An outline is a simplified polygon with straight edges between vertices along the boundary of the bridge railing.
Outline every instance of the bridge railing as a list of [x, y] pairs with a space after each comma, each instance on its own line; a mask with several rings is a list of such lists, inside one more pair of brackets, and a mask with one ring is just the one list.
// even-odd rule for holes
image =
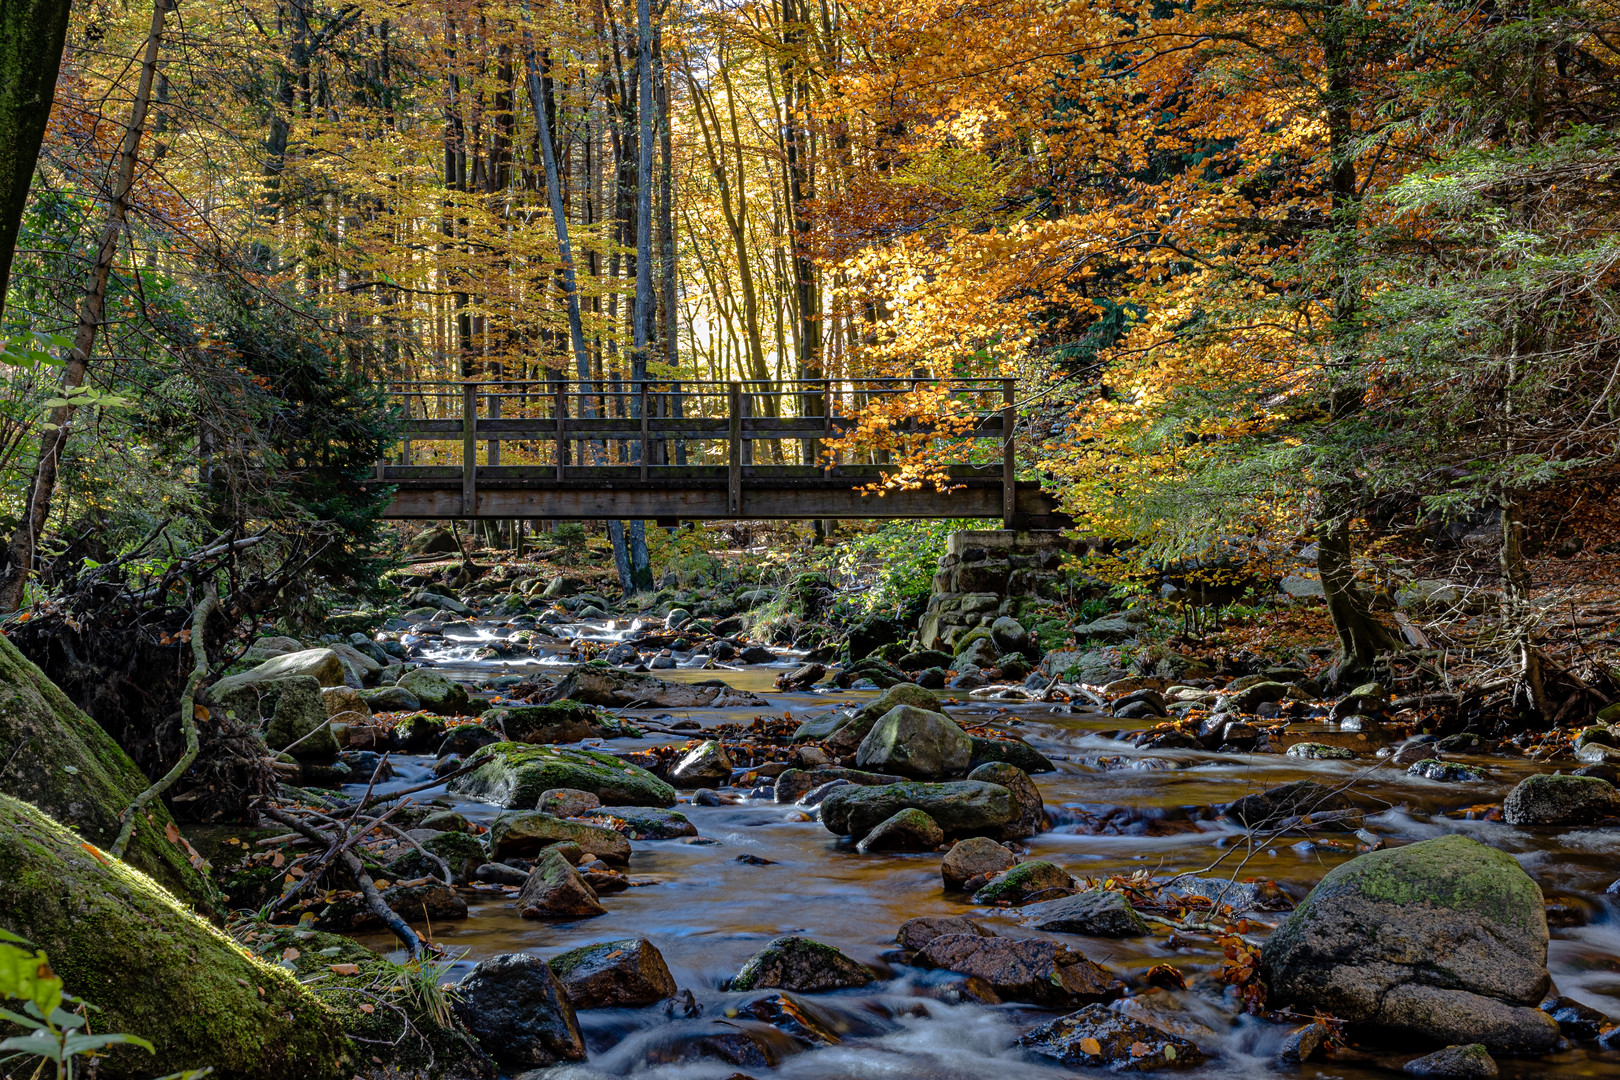
[[714, 483], [724, 479], [732, 506], [740, 511], [743, 487], [751, 480], [867, 483], [883, 474], [890, 452], [882, 447], [857, 454], [839, 446], [866, 417], [867, 426], [906, 440], [935, 440], [948, 447], [950, 475], [983, 479], [999, 475], [1008, 517], [1014, 503], [1014, 380], [1005, 378], [954, 379], [891, 378], [760, 381], [657, 380], [583, 383], [569, 380], [489, 380], [389, 382], [387, 389], [403, 416], [401, 439], [376, 475], [387, 482], [459, 481], [465, 505], [474, 506], [481, 482], [541, 486], [605, 482]]

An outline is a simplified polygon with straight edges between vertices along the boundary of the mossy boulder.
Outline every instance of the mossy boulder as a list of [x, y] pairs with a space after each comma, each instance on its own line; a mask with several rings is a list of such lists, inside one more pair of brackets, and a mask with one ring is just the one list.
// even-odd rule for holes
[[490, 858], [495, 861], [505, 861], [514, 856], [530, 858], [543, 849], [562, 843], [574, 843], [587, 854], [617, 865], [628, 865], [631, 849], [630, 841], [617, 831], [572, 821], [536, 811], [502, 815], [491, 825], [489, 836]]
[[1055, 764], [1026, 742], [1012, 737], [994, 737], [970, 736], [972, 743], [972, 755], [969, 765], [970, 769], [986, 763], [1001, 762], [1014, 765], [1026, 773], [1044, 773], [1057, 771]]
[[320, 685], [314, 677], [300, 675], [275, 680], [261, 686], [276, 691], [275, 705], [265, 731], [265, 741], [272, 750], [289, 752], [297, 759], [318, 762], [331, 761], [339, 753], [339, 746], [330, 724]]
[[339, 1080], [353, 1075], [349, 1045], [335, 1016], [288, 972], [249, 955], [235, 941], [194, 915], [149, 876], [84, 844], [79, 836], [28, 804], [0, 795], [0, 926], [45, 950], [68, 991], [98, 1006], [96, 1029], [140, 1035], [156, 1045], [156, 1057], [135, 1049], [113, 1049], [99, 1071], [104, 1080], [158, 1075], [211, 1065], [216, 1075], [244, 1080], [282, 1080], [286, 1077]]
[[1322, 1011], [1388, 1036], [1416, 1037], [1447, 1044], [1480, 1042], [1497, 1051], [1543, 1053], [1561, 1037], [1557, 1023], [1537, 1007], [1551, 983], [1546, 966], [1548, 935], [1542, 892], [1512, 856], [1459, 834], [1363, 855], [1330, 871], [1264, 947], [1261, 962], [1272, 1002]]
[[283, 654], [266, 661], [249, 670], [220, 679], [210, 688], [210, 697], [218, 702], [232, 699], [239, 690], [293, 676], [305, 675], [314, 677], [321, 687], [346, 685], [343, 662], [331, 648], [318, 648]]
[[676, 790], [644, 769], [604, 752], [506, 742], [493, 744], [479, 752], [484, 763], [472, 771], [450, 781], [450, 790], [512, 809], [528, 809], [536, 806], [542, 793], [557, 787], [591, 792], [605, 805], [670, 807], [676, 803]]
[[1073, 893], [1076, 887], [1074, 880], [1068, 873], [1055, 864], [1045, 860], [1032, 860], [1015, 866], [1000, 874], [973, 895], [973, 902], [983, 904], [1020, 904], [1060, 898]]
[[[0, 774], [0, 791], [34, 805], [99, 847], [109, 847], [118, 836], [121, 814], [150, 783], [120, 746], [7, 640], [0, 636], [0, 748], [13, 761]], [[185, 849], [167, 838], [172, 819], [164, 804], [155, 801], [137, 823], [125, 856], [127, 862], [203, 913], [212, 915], [219, 898], [206, 877], [193, 866]]]
[[[344, 1033], [360, 1044], [360, 1052], [372, 1065], [359, 1074], [371, 1080], [495, 1080], [498, 1069], [454, 1012], [435, 1016], [418, 995], [391, 991], [413, 976], [407, 969], [376, 954], [354, 940], [332, 933], [294, 927], [265, 927], [247, 933], [247, 947], [257, 955], [307, 981], [315, 996], [333, 1011]], [[379, 992], [387, 995], [388, 1007], [362, 1008]]]
[[840, 756], [853, 754], [880, 718], [897, 706], [906, 705], [935, 712], [942, 712], [943, 704], [940, 698], [932, 692], [909, 682], [900, 682], [888, 688], [878, 699], [863, 707], [846, 720], [835, 724], [825, 734], [815, 733], [803, 726], [794, 734], [795, 741], [825, 740], [830, 750]]
[[952, 720], [942, 713], [907, 705], [898, 705], [879, 717], [857, 749], [857, 763], [861, 768], [930, 780], [962, 775], [968, 770], [973, 748], [971, 738]]
[[466, 688], [443, 674], [426, 669], [419, 668], [408, 672], [401, 676], [397, 685], [408, 691], [417, 698], [423, 709], [441, 716], [457, 716], [468, 715], [470, 708], [470, 699]]
[[484, 714], [481, 722], [484, 727], [501, 734], [506, 739], [517, 742], [543, 744], [576, 742], [589, 738], [609, 738], [624, 734], [622, 725], [598, 707], [580, 702], [565, 699], [548, 704], [497, 708]]

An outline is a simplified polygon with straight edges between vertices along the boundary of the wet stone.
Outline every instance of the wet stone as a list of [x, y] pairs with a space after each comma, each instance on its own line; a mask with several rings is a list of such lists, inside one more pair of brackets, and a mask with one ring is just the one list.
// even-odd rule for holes
[[548, 848], [537, 860], [517, 899], [518, 914], [524, 918], [568, 918], [587, 917], [605, 914], [606, 910], [600, 903], [596, 892], [556, 848]]
[[916, 956], [920, 966], [940, 968], [985, 980], [1003, 999], [1053, 1007], [1071, 1007], [1087, 1002], [1105, 1001], [1119, 996], [1126, 989], [1119, 980], [1078, 951], [1049, 941], [986, 937], [973, 934], [946, 934], [935, 937]]
[[831, 792], [822, 802], [822, 823], [834, 834], [862, 838], [880, 823], [902, 809], [913, 807], [928, 813], [947, 834], [981, 834], [1014, 821], [1016, 810], [1012, 792], [997, 784], [974, 781], [956, 781], [944, 783], [904, 783], [870, 787], [846, 786]]
[[936, 938], [946, 934], [962, 934], [988, 937], [995, 936], [993, 932], [972, 920], [959, 917], [930, 916], [910, 919], [901, 925], [896, 935], [896, 942], [908, 952], [919, 952]]
[[1059, 898], [1072, 893], [1076, 883], [1067, 872], [1049, 861], [1034, 860], [1017, 865], [997, 876], [973, 895], [973, 902], [981, 904], [1018, 904]]
[[515, 1071], [544, 1067], [567, 1061], [582, 1061], [586, 1055], [583, 1039], [572, 1007], [560, 982], [545, 961], [531, 955], [518, 953], [499, 956], [480, 962], [458, 986], [458, 994], [451, 999], [456, 1013], [490, 1056], [506, 1070]]
[[563, 818], [579, 817], [591, 813], [600, 807], [600, 800], [593, 793], [566, 788], [548, 789], [542, 793], [535, 808], [537, 811]]
[[1072, 1067], [1110, 1068], [1116, 1071], [1150, 1071], [1158, 1069], [1191, 1067], [1204, 1062], [1204, 1054], [1195, 1043], [1113, 1011], [1102, 1005], [1092, 1004], [1078, 1011], [1051, 1021], [1027, 1033], [1019, 1039], [1019, 1044], [1034, 1053]]
[[630, 938], [596, 943], [568, 951], [550, 959], [548, 963], [562, 984], [573, 1007], [579, 1009], [646, 1006], [676, 995], [677, 986], [659, 950], [647, 939]]
[[698, 830], [685, 815], [677, 811], [654, 807], [621, 806], [600, 808], [592, 812], [592, 817], [632, 840], [659, 840], [698, 836]]
[[1497, 1065], [1484, 1045], [1476, 1043], [1467, 1045], [1454, 1045], [1407, 1062], [1402, 1071], [1411, 1076], [1436, 1078], [1452, 1078], [1456, 1080], [1493, 1080], [1499, 1075]]
[[917, 852], [932, 851], [944, 842], [944, 834], [934, 819], [921, 810], [909, 808], [898, 812], [878, 825], [859, 842], [856, 849], [863, 854], [875, 851], [896, 851]]
[[1027, 925], [1040, 930], [1098, 937], [1120, 938], [1141, 936], [1150, 933], [1150, 929], [1121, 893], [1093, 888], [1070, 896], [1027, 906], [1020, 913]]
[[1452, 762], [1447, 762], [1430, 758], [1414, 763], [1406, 769], [1408, 775], [1439, 782], [1454, 783], [1482, 782], [1487, 779], [1484, 770], [1475, 766]]
[[1606, 818], [1620, 816], [1620, 789], [1597, 777], [1581, 777], [1553, 774], [1538, 774], [1521, 781], [1509, 794], [1504, 802], [1503, 820], [1510, 825], [1559, 825], [1570, 826], [1593, 825]]
[[745, 962], [730, 984], [730, 990], [739, 991], [771, 988], [810, 993], [865, 986], [874, 980], [871, 971], [831, 946], [799, 936], [784, 936], [773, 941]]
[[967, 882], [976, 878], [987, 878], [1017, 865], [1019, 856], [995, 840], [985, 837], [974, 837], [958, 841], [947, 853], [942, 863], [942, 876], [945, 887], [949, 889], [961, 889]]
[[1278, 1054], [1278, 1061], [1285, 1066], [1296, 1066], [1317, 1057], [1331, 1032], [1327, 1025], [1319, 1021], [1307, 1024], [1295, 1029], [1285, 1038], [1282, 1048]]
[[1300, 742], [1289, 746], [1285, 752], [1286, 756], [1316, 760], [1350, 760], [1356, 757], [1355, 752], [1345, 747], [1338, 747], [1316, 742]]
[[1023, 839], [1046, 831], [1049, 823], [1039, 789], [1025, 772], [1016, 766], [1003, 762], [990, 762], [975, 768], [968, 775], [969, 781], [998, 785], [1009, 790], [1013, 796], [1014, 814], [1011, 820], [991, 830], [989, 834], [998, 839], [1007, 840]]
[[1229, 804], [1222, 813], [1224, 817], [1249, 829], [1274, 829], [1294, 819], [1309, 816], [1313, 822], [1351, 831], [1361, 826], [1361, 815], [1348, 796], [1313, 781], [1302, 780], [1245, 796]]
[[986, 763], [1001, 762], [1012, 765], [1027, 773], [1047, 773], [1056, 771], [1056, 766], [1026, 742], [1010, 737], [991, 738], [971, 735], [972, 753], [970, 768], [974, 769]]
[[733, 769], [732, 762], [721, 744], [714, 740], [709, 740], [688, 751], [670, 771], [670, 781], [680, 787], [693, 788], [704, 787], [709, 788], [722, 786], [729, 783]]
[[501, 816], [495, 821], [488, 836], [490, 854], [494, 860], [501, 861], [513, 855], [530, 856], [551, 845], [563, 842], [573, 842], [594, 856], [616, 865], [628, 865], [631, 852], [629, 840], [616, 831], [571, 821], [538, 811]]
[[[863, 786], [877, 786], [901, 782], [905, 779], [896, 775], [875, 773], [826, 765], [789, 769], [778, 776], [774, 794], [775, 801], [779, 803], [799, 803], [810, 792], [832, 781], [839, 780]], [[802, 748], [795, 753], [801, 754], [816, 748]]]

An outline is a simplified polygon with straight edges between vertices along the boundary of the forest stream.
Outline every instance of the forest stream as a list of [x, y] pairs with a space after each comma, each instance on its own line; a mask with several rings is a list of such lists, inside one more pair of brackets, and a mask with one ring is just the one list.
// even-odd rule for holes
[[[690, 1053], [702, 1041], [747, 1028], [779, 1077], [955, 1078], [1073, 1076], [1074, 1070], [1039, 1064], [1015, 1046], [1018, 1036], [1051, 1015], [1023, 1004], [983, 1005], [962, 999], [949, 972], [907, 966], [895, 946], [895, 928], [918, 916], [968, 916], [1000, 935], [1057, 940], [1128, 978], [1165, 963], [1184, 974], [1187, 989], [1149, 989], [1132, 997], [1125, 1011], [1196, 1043], [1209, 1057], [1192, 1075], [1246, 1078], [1270, 1073], [1289, 1028], [1244, 1015], [1237, 993], [1218, 982], [1222, 948], [1208, 937], [1164, 933], [1121, 939], [1045, 933], [1023, 924], [1016, 908], [986, 907], [942, 888], [939, 854], [858, 853], [798, 806], [778, 804], [767, 787], [721, 805], [701, 805], [686, 789], [677, 808], [695, 824], [699, 837], [635, 842], [628, 873], [637, 886], [607, 899], [605, 916], [543, 923], [518, 917], [511, 893], [496, 885], [473, 885], [467, 919], [433, 927], [433, 937], [459, 958], [451, 978], [459, 979], [479, 961], [514, 951], [548, 957], [596, 941], [643, 937], [654, 943], [695, 1005], [581, 1011], [589, 1061], [552, 1074], [560, 1079], [607, 1075], [701, 1078], [737, 1076], [739, 1064]], [[1486, 781], [1464, 785], [1424, 780], [1390, 764], [1267, 755], [1137, 749], [1112, 733], [1151, 725], [1084, 704], [970, 702], [948, 710], [960, 723], [996, 725], [1028, 741], [1058, 767], [1035, 777], [1053, 827], [1022, 842], [1030, 859], [1050, 859], [1078, 878], [1190, 875], [1274, 881], [1282, 894], [1245, 917], [1261, 937], [1325, 875], [1372, 841], [1402, 844], [1460, 832], [1512, 853], [1542, 886], [1554, 928], [1548, 965], [1558, 992], [1608, 1015], [1620, 1015], [1620, 935], [1609, 885], [1616, 830], [1525, 830], [1457, 813], [1468, 805], [1496, 803], [1533, 768], [1494, 757], [1447, 756], [1485, 769]], [[841, 1041], [809, 1046], [737, 1011], [756, 995], [722, 990], [746, 959], [773, 939], [790, 933], [832, 944], [880, 975], [867, 987], [799, 998]], [[1251, 846], [1248, 833], [1209, 811], [1249, 793], [1302, 779], [1338, 786], [1356, 777], [1357, 790], [1388, 807], [1366, 818], [1362, 834], [1319, 840], [1287, 837]], [[801, 718], [837, 704], [862, 704], [878, 696], [870, 691], [778, 693], [772, 680], [797, 661], [785, 652], [775, 665], [663, 672], [682, 682], [718, 676], [734, 687], [766, 696], [772, 714]], [[471, 653], [502, 632], [474, 621], [423, 653], [457, 678], [476, 683], [540, 667], [563, 670], [565, 654], [524, 661], [478, 660]], [[1502, 1076], [1527, 1078], [1613, 1075], [1612, 1058], [1588, 1044], [1540, 1058], [1498, 1058]], [[1303, 1076], [1368, 1077], [1389, 1073], [1352, 1055], [1298, 1067]], [[624, 638], [630, 623], [610, 620], [553, 627], [560, 636], [610, 644]], [[432, 778], [433, 757], [395, 756], [395, 775], [377, 790], [399, 790]], [[472, 821], [488, 824], [503, 811], [439, 787], [413, 797], [445, 800]], [[671, 713], [707, 728], [742, 721], [762, 710], [692, 708]], [[1326, 741], [1362, 738], [1330, 722], [1290, 727]], [[617, 752], [688, 739], [687, 734], [613, 740]], [[360, 936], [383, 953], [398, 945], [386, 932]], [[625, 719], [669, 715], [671, 710], [624, 710]], [[358, 798], [364, 783], [343, 789]]]

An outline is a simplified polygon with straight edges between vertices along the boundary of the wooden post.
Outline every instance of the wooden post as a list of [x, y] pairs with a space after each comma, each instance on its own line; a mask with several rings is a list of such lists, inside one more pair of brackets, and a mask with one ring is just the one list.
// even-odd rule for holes
[[[488, 411], [491, 419], [499, 419], [501, 415], [501, 387], [505, 384], [499, 383], [493, 383], [490, 388], [488, 396]], [[499, 466], [501, 452], [500, 439], [498, 434], [488, 439], [487, 456], [486, 461], [489, 466]]]
[[649, 480], [649, 468], [651, 453], [651, 446], [649, 438], [649, 420], [647, 408], [647, 381], [643, 379], [638, 381], [638, 410], [640, 422], [640, 478], [644, 481]]
[[462, 419], [463, 453], [462, 496], [462, 516], [469, 519], [476, 517], [477, 395], [478, 383], [472, 379], [463, 384]]
[[568, 445], [566, 433], [566, 422], [568, 409], [567, 400], [567, 380], [559, 380], [556, 384], [554, 395], [555, 433], [555, 462], [556, 478], [558, 482], [563, 481], [568, 454]]
[[1011, 530], [1016, 509], [1016, 489], [1014, 439], [1016, 417], [1015, 400], [1015, 380], [1007, 377], [1003, 382], [1002, 432], [1003, 444], [1003, 527]]
[[728, 513], [735, 518], [741, 516], [743, 443], [742, 434], [742, 398], [740, 382], [733, 380], [729, 386], [729, 449], [728, 472]]
[[823, 406], [823, 435], [817, 446], [818, 455], [826, 452], [828, 458], [823, 464], [824, 475], [829, 478], [836, 472], [835, 454], [826, 450], [826, 443], [831, 440], [833, 433], [832, 405], [833, 401], [831, 378], [822, 380]]

